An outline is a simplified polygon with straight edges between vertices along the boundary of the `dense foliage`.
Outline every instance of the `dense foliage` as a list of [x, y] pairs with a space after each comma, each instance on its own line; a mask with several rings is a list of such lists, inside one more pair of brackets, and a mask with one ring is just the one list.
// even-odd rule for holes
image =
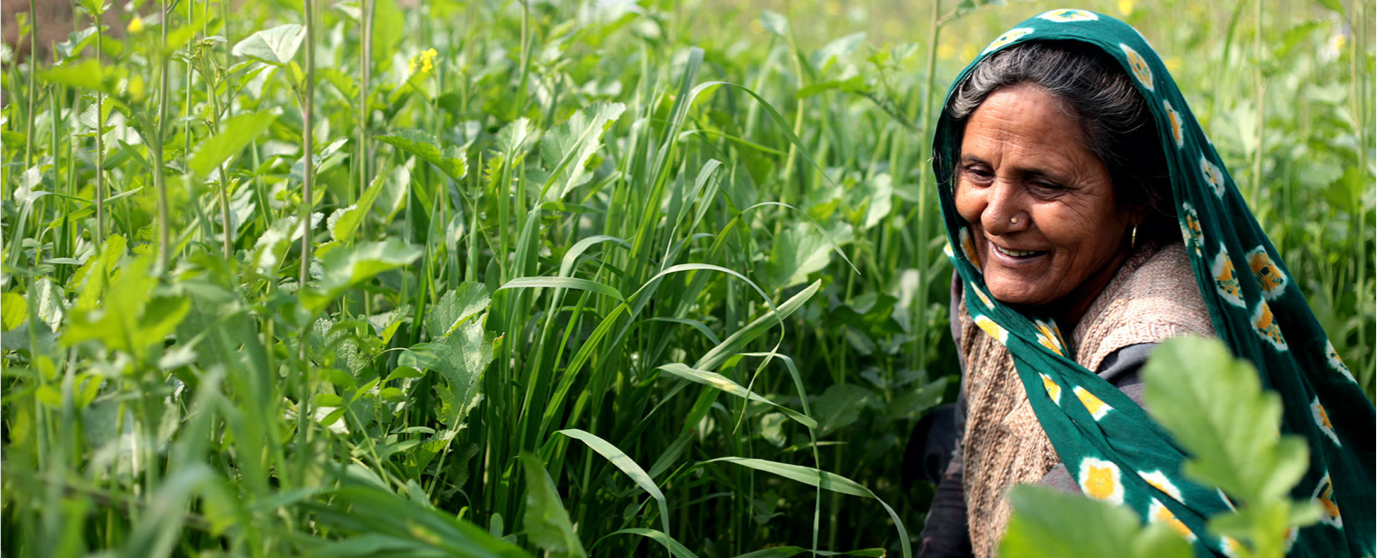
[[[314, 2], [183, 0], [112, 5], [80, 0], [78, 30], [41, 61], [5, 54], [3, 125], [3, 337], [3, 553], [15, 556], [129, 555], [641, 555], [786, 556], [812, 548], [907, 555], [927, 510], [928, 486], [903, 487], [905, 441], [918, 417], [957, 391], [947, 317], [949, 273], [927, 154], [927, 127], [953, 74], [1003, 28], [1054, 5], [973, 1], [867, 8], [831, 1], [747, 7], [727, 2], [360, 1]], [[1161, 51], [1342, 355], [1371, 395], [1374, 365], [1373, 17], [1367, 1], [1213, 7], [1173, 0], [1155, 6], [1108, 0], [1090, 6], [1135, 23]], [[121, 28], [92, 26], [109, 9]]]

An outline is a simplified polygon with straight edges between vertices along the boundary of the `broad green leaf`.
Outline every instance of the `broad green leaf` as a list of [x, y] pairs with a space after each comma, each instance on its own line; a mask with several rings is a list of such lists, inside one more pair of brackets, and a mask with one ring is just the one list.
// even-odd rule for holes
[[[770, 256], [764, 268], [764, 275], [761, 282], [766, 289], [773, 290], [782, 289], [805, 282], [810, 274], [822, 270], [830, 261], [829, 254], [832, 248], [826, 237], [814, 230], [810, 223], [800, 221], [780, 232], [771, 244]], [[850, 228], [843, 228], [843, 234], [835, 235], [842, 238], [844, 243], [850, 240]]]
[[894, 522], [898, 532], [904, 558], [909, 558], [913, 556], [908, 534], [899, 516], [891, 507], [863, 485], [839, 475], [813, 468], [753, 458], [730, 457], [707, 460], [703, 463], [726, 462], [777, 475], [812, 486], [839, 493], [873, 499], [882, 505]]
[[424, 131], [412, 129], [399, 129], [387, 134], [375, 136], [377, 140], [384, 142], [434, 165], [452, 179], [457, 182], [467, 174], [467, 156], [463, 150], [455, 147], [442, 148], [438, 140]]
[[494, 356], [493, 350], [494, 334], [484, 329], [483, 324], [477, 321], [467, 321], [440, 340], [434, 343], [434, 353], [438, 361], [434, 366], [435, 371], [445, 379], [444, 384], [435, 387], [442, 403], [436, 412], [441, 421], [452, 429], [460, 428], [468, 414], [482, 399], [482, 379]]
[[792, 419], [809, 428], [815, 428], [819, 425], [815, 420], [803, 414], [778, 404], [755, 393], [726, 377], [713, 372], [695, 369], [681, 363], [668, 363], [657, 368], [678, 377], [721, 390], [735, 396], [752, 401], [763, 403], [779, 409]]
[[519, 457], [524, 469], [527, 488], [523, 518], [526, 531], [532, 543], [556, 557], [582, 557], [586, 554], [560, 498], [555, 485], [545, 468], [533, 454], [523, 452]]
[[83, 51], [85, 47], [92, 43], [96, 32], [96, 26], [89, 26], [83, 29], [71, 32], [68, 37], [68, 40], [57, 44], [56, 47], [62, 59], [66, 60], [79, 55]]
[[263, 134], [277, 118], [277, 114], [270, 112], [257, 112], [236, 115], [224, 121], [220, 133], [206, 138], [197, 146], [188, 166], [198, 176], [205, 177], [228, 159], [237, 154]]
[[233, 55], [253, 58], [274, 65], [282, 65], [291, 61], [305, 38], [305, 30], [300, 24], [285, 24], [270, 29], [258, 31], [236, 44], [231, 51]]
[[421, 249], [394, 239], [382, 242], [362, 244], [351, 247], [332, 250], [321, 259], [322, 276], [318, 285], [301, 293], [302, 303], [313, 312], [319, 311], [350, 287], [372, 278], [380, 273], [410, 264], [422, 255]]
[[588, 182], [592, 177], [585, 167], [589, 159], [601, 145], [601, 137], [608, 124], [618, 119], [626, 107], [620, 103], [598, 103], [574, 113], [566, 122], [550, 130], [541, 141], [541, 155], [551, 176], [542, 188], [544, 195], [543, 201], [560, 200], [573, 189]]
[[124, 72], [123, 67], [111, 65], [100, 65], [96, 59], [87, 59], [68, 65], [47, 68], [37, 72], [36, 77], [42, 81], [75, 87], [108, 95], [114, 95], [119, 93], [117, 87]]
[[[564, 429], [556, 432], [581, 441], [597, 452], [630, 477], [634, 483], [647, 492], [658, 504], [663, 531], [667, 533], [671, 532], [669, 512], [665, 497], [652, 478], [633, 460], [614, 445], [595, 435], [580, 429]], [[669, 547], [669, 542], [662, 540], [662, 543]]]
[[1190, 558], [1195, 555], [1189, 543], [1164, 523], [1157, 523], [1145, 528], [1135, 513], [1127, 508], [1088, 498], [1079, 494], [1067, 494], [1047, 487], [1019, 485], [1011, 489], [1008, 496], [1014, 509], [1006, 534], [1000, 545], [1000, 555], [1004, 558], [1029, 558], [1055, 556], [1062, 558], [1103, 558], [1109, 556], [1129, 558]]
[[511, 122], [498, 131], [497, 144], [502, 154], [506, 157], [515, 158], [522, 155], [526, 145], [534, 134], [528, 118], [522, 117]]
[[17, 327], [28, 319], [27, 306], [27, 302], [24, 296], [15, 292], [5, 292], [0, 298], [0, 331], [10, 331]]
[[1143, 372], [1146, 405], [1155, 419], [1165, 426], [1193, 457], [1183, 469], [1186, 474], [1210, 486], [1216, 486], [1247, 505], [1284, 499], [1307, 470], [1308, 451], [1304, 442], [1294, 435], [1278, 436], [1283, 409], [1280, 398], [1275, 392], [1263, 392], [1256, 370], [1246, 361], [1234, 359], [1220, 341], [1186, 337], [1168, 340], [1155, 349]]
[[446, 292], [437, 303], [430, 308], [426, 320], [426, 331], [435, 339], [451, 333], [462, 321], [483, 311], [489, 306], [490, 297], [485, 284], [474, 282], [463, 282], [457, 289]]
[[127, 351], [139, 355], [152, 344], [160, 343], [190, 311], [190, 300], [185, 295], [153, 296], [158, 280], [149, 273], [152, 263], [151, 253], [131, 260], [111, 281], [102, 303], [95, 309], [73, 309], [62, 333], [62, 343], [67, 346], [90, 340], [100, 341], [109, 349]]
[[855, 422], [860, 416], [864, 402], [873, 395], [871, 391], [857, 384], [838, 384], [828, 387], [814, 404], [815, 412], [823, 433], [831, 432], [845, 427]]

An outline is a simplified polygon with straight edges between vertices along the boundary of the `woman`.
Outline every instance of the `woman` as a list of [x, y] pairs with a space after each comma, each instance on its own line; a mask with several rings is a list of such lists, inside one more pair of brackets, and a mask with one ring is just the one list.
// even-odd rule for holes
[[940, 484], [923, 536], [922, 556], [994, 555], [1011, 511], [1002, 494], [1014, 483], [1044, 483], [1122, 504], [1148, 519], [1169, 521], [1206, 553], [1231, 556], [1235, 542], [1208, 533], [1204, 521], [1229, 506], [1218, 491], [1194, 484], [1180, 475], [1182, 455], [1139, 406], [1138, 371], [1155, 345], [1170, 336], [1218, 336], [1237, 355], [1253, 361], [1265, 384], [1284, 396], [1284, 432], [1306, 437], [1312, 465], [1292, 495], [1317, 499], [1327, 512], [1320, 523], [1295, 533], [1292, 556], [1368, 556], [1374, 551], [1374, 411], [1327, 340], [1154, 51], [1133, 28], [1106, 16], [1080, 10], [1054, 10], [1026, 21], [995, 40], [956, 80], [936, 128], [933, 159], [954, 263], [953, 332], [964, 365], [958, 448]]

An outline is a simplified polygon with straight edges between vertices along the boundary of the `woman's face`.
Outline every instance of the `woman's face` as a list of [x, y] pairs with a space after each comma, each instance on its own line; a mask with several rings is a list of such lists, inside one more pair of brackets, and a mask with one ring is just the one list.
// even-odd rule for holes
[[1054, 303], [1075, 322], [1113, 276], [1129, 249], [1126, 236], [1133, 214], [1118, 207], [1111, 177], [1105, 165], [1086, 146], [1084, 134], [1067, 102], [1034, 84], [1022, 84], [995, 90], [972, 114], [964, 130], [954, 199], [960, 216], [968, 223], [987, 287], [996, 299], [1011, 304], [1039, 306]]

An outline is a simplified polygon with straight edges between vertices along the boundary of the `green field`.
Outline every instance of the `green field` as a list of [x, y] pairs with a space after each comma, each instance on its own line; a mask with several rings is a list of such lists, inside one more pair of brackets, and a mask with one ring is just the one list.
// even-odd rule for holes
[[[616, 2], [377, 0], [308, 3], [139, 0], [117, 7], [79, 0], [76, 31], [37, 63], [4, 51], [2, 128], [3, 452], [0, 553], [10, 556], [582, 556], [788, 556], [813, 549], [904, 556], [922, 528], [932, 486], [903, 487], [905, 440], [924, 412], [956, 395], [958, 377], [947, 312], [950, 273], [928, 152], [929, 127], [953, 76], [1004, 28], [1058, 5], [1050, 2]], [[1085, 6], [1135, 24], [1159, 51], [1342, 356], [1372, 398], [1375, 371], [1374, 12], [1370, 1], [1200, 3], [1105, 0]], [[92, 27], [101, 10], [120, 27]]]

